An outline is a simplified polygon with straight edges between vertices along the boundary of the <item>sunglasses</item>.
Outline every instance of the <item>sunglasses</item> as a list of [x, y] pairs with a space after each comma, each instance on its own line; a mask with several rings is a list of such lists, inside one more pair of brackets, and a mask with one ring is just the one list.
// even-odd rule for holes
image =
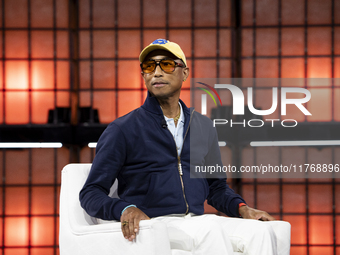
[[154, 71], [158, 65], [160, 66], [161, 70], [165, 72], [166, 73], [170, 73], [174, 72], [174, 71], [177, 66], [180, 67], [184, 67], [184, 65], [176, 62], [174, 60], [170, 59], [163, 59], [159, 61], [153, 60], [149, 60], [145, 61], [142, 63], [140, 65], [143, 73], [148, 74], [154, 72]]

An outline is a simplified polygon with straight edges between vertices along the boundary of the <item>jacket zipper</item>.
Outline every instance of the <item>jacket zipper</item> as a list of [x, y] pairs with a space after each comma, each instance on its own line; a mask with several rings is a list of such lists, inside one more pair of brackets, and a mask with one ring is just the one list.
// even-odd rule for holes
[[[185, 214], [188, 214], [189, 208], [188, 202], [187, 202], [184, 190], [184, 185], [182, 176], [183, 174], [181, 160], [180, 155], [178, 155], [178, 152], [176, 142], [174, 137], [172, 136], [176, 146], [176, 151], [178, 162], [178, 169], [180, 177], [182, 189], [183, 195], [185, 202], [186, 206], [186, 210]], [[189, 124], [185, 134], [183, 138], [183, 142], [181, 152], [182, 154], [182, 151], [185, 139], [187, 135], [191, 122], [194, 111], [193, 109], [192, 115], [191, 113]], [[171, 133], [171, 132], [167, 126], [168, 131]]]

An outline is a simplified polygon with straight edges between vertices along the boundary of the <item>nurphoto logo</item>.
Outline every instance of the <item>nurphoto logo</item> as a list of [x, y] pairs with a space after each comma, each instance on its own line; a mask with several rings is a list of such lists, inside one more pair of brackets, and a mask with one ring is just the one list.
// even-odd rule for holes
[[[280, 101], [280, 116], [287, 116], [287, 105], [293, 105], [305, 115], [312, 115], [303, 104], [307, 103], [311, 98], [311, 94], [308, 89], [299, 87], [271, 87], [271, 98], [267, 99], [273, 103], [269, 109], [256, 109], [254, 105], [254, 91], [252, 87], [247, 87], [246, 90], [247, 102], [247, 106], [250, 112], [255, 115], [262, 116], [270, 115], [276, 111], [278, 107], [278, 98]], [[200, 90], [204, 91], [206, 93], [201, 94], [201, 114], [207, 115], [207, 94], [211, 97], [216, 107], [219, 107], [215, 99], [214, 95], [216, 96], [219, 102], [220, 106], [222, 106], [222, 101], [220, 96], [216, 89], [219, 89], [219, 91], [226, 90], [231, 93], [233, 103], [232, 104], [232, 115], [245, 115], [245, 98], [243, 90], [234, 84], [214, 84], [213, 86], [202, 82], [196, 82], [197, 84], [205, 86], [205, 88], [197, 87]], [[231, 119], [216, 118], [218, 119], [213, 119], [214, 128], [217, 125], [225, 125], [229, 124], [232, 128], [233, 125], [239, 125], [253, 127], [262, 127], [267, 122], [271, 123], [272, 128], [278, 121], [282, 127], [295, 127], [299, 123], [294, 119], [274, 119], [266, 118], [250, 119], [236, 122]], [[289, 98], [288, 93], [293, 93], [301, 95], [301, 98]], [[279, 91], [281, 95], [280, 98], [279, 98]], [[215, 94], [213, 95], [210, 91], [211, 91]]]

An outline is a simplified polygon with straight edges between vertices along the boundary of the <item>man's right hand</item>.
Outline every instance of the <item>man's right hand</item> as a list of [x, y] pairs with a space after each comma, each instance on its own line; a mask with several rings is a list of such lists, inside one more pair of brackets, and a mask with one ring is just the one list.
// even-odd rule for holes
[[130, 241], [132, 241], [136, 236], [139, 230], [139, 222], [142, 220], [149, 220], [150, 218], [143, 212], [139, 209], [135, 207], [128, 207], [123, 213], [121, 216], [120, 220], [122, 224], [121, 226], [124, 237]]

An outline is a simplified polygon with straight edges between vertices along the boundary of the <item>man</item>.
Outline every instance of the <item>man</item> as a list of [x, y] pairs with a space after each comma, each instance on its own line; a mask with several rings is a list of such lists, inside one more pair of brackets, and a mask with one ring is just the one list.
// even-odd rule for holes
[[[203, 165], [222, 165], [217, 139], [217, 134], [210, 119], [190, 109], [179, 99], [182, 83], [190, 76], [184, 53], [177, 44], [163, 39], [158, 39], [145, 48], [141, 53], [139, 59], [141, 63], [142, 75], [149, 94], [141, 107], [112, 122], [103, 133], [98, 142], [96, 154], [89, 177], [80, 193], [81, 205], [89, 215], [106, 220], [120, 220], [122, 224], [122, 231], [125, 238], [132, 241], [138, 232], [140, 221], [156, 217], [165, 222], [175, 235], [182, 232], [193, 238], [195, 245], [194, 254], [233, 254], [229, 236], [238, 235], [241, 228], [245, 239], [254, 242], [247, 248], [255, 254], [274, 254], [274, 245], [270, 239], [268, 246], [256, 242], [263, 242], [263, 238], [270, 238], [271, 230], [264, 227], [256, 227], [260, 232], [249, 234], [244, 226], [254, 224], [258, 221], [243, 221], [212, 215], [204, 215], [204, 202], [207, 198], [208, 203], [229, 216], [250, 219], [275, 220], [268, 213], [248, 207], [243, 199], [229, 188], [224, 178], [190, 178], [190, 164]], [[119, 199], [108, 197], [109, 189], [117, 178]]]

